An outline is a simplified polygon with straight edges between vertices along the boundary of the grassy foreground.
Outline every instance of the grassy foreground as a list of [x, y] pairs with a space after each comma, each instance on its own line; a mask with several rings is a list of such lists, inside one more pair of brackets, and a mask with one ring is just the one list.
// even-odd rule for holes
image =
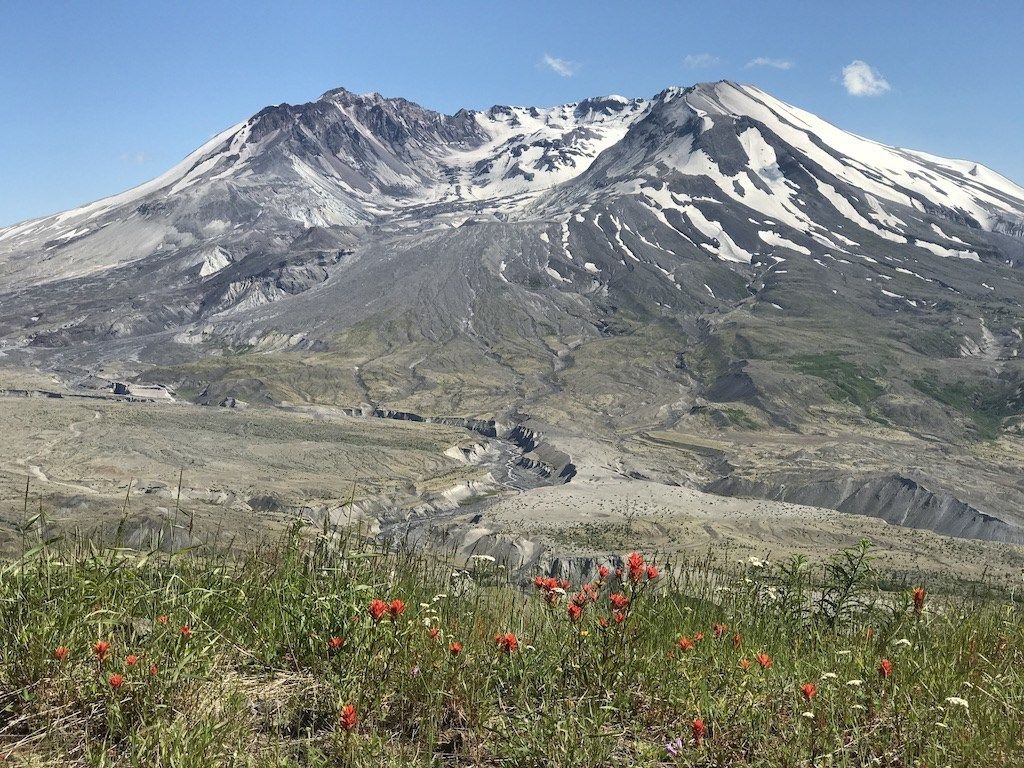
[[296, 531], [286, 541], [242, 559], [39, 547], [0, 569], [0, 752], [5, 765], [100, 766], [413, 766], [424, 765], [539, 766], [1018, 766], [1024, 764], [1024, 624], [1019, 603], [878, 591], [866, 545], [813, 566], [800, 560], [720, 566], [710, 561], [649, 564], [635, 554], [584, 585], [541, 579], [527, 591], [508, 585], [502, 569], [480, 557], [462, 571], [428, 559]]

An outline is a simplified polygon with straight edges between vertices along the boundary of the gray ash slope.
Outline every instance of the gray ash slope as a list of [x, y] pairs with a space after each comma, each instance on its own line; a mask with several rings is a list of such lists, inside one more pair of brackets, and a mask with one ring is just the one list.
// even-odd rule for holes
[[[610, 96], [552, 108], [502, 107], [443, 115], [403, 100], [336, 90], [309, 104], [272, 106], [222, 133], [154, 182], [78, 209], [0, 230], [0, 351], [10, 360], [78, 371], [113, 363], [209, 396], [322, 401], [478, 417], [529, 418], [571, 431], [617, 435], [652, 429], [797, 435], [848, 429], [883, 444], [897, 433], [924, 453], [908, 461], [903, 448], [830, 472], [860, 479], [893, 475], [963, 500], [965, 511], [1010, 520], [1024, 504], [1024, 488], [1012, 475], [987, 492], [991, 476], [975, 447], [981, 441], [1018, 454], [1024, 422], [1024, 190], [982, 165], [893, 148], [849, 134], [754, 87], [723, 82], [668, 89], [648, 100]], [[732, 458], [666, 477], [763, 490], [774, 486], [770, 473]], [[954, 469], [944, 475], [930, 451], [957, 445]], [[822, 479], [817, 469], [805, 473], [809, 488]], [[872, 512], [860, 494], [855, 509]], [[911, 524], [928, 526], [925, 512]]]

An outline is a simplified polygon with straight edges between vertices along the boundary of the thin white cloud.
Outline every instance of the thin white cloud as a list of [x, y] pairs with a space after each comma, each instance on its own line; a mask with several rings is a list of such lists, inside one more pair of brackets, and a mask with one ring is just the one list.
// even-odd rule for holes
[[720, 63], [721, 59], [717, 56], [709, 53], [698, 53], [696, 54], [688, 54], [683, 61], [683, 66], [688, 69], [695, 69], [712, 67]]
[[882, 74], [863, 61], [855, 60], [843, 68], [842, 73], [843, 84], [847, 92], [851, 95], [859, 97], [873, 97], [883, 95], [891, 90], [891, 86]]
[[138, 151], [133, 152], [126, 152], [119, 157], [121, 161], [128, 164], [139, 165], [145, 164], [150, 160], [150, 156], [146, 152]]
[[574, 75], [579, 68], [578, 64], [574, 62], [552, 56], [546, 52], [542, 59], [541, 63], [562, 77], [570, 77]]
[[759, 67], [768, 67], [783, 70], [788, 70], [794, 67], [794, 62], [783, 59], [777, 59], [766, 57], [757, 57], [748, 62], [745, 66], [746, 68]]

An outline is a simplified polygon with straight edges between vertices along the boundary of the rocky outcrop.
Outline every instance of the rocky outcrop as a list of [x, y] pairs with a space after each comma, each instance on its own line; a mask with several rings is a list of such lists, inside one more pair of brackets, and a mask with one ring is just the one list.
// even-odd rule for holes
[[[486, 420], [463, 417], [425, 416], [411, 412], [376, 407], [368, 404], [364, 404], [357, 407], [346, 407], [339, 409], [349, 416], [381, 418], [459, 427], [489, 438], [499, 439], [515, 446], [522, 453], [517, 460], [518, 466], [535, 472], [546, 479], [564, 482], [570, 482], [578, 472], [569, 455], [543, 442], [542, 434], [522, 424], [516, 424], [506, 427], [493, 420]], [[464, 459], [453, 455], [458, 461]]]
[[763, 478], [748, 478], [732, 475], [710, 483], [702, 490], [719, 495], [773, 500], [833, 509], [842, 512], [879, 518], [891, 524], [934, 531], [949, 536], [1024, 544], [1024, 529], [982, 511], [946, 492], [930, 490], [915, 480], [895, 474], [861, 477], [818, 477], [796, 474], [778, 474]]
[[548, 575], [567, 580], [576, 587], [597, 577], [600, 565], [607, 565], [613, 569], [622, 566], [621, 558], [613, 555], [566, 555], [550, 549], [538, 540], [511, 532], [489, 528], [479, 514], [407, 518], [400, 523], [385, 519], [381, 521], [380, 536], [395, 546], [410, 547], [449, 554], [457, 566], [471, 571], [495, 571], [515, 585], [528, 586], [535, 575]]

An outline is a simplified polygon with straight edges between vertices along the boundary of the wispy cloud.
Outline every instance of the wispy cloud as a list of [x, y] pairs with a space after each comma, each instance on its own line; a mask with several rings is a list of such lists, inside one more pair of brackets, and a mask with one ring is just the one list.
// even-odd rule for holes
[[749, 61], [745, 66], [746, 68], [759, 67], [768, 67], [783, 70], [788, 70], [794, 68], [794, 62], [784, 59], [778, 59], [766, 57], [757, 57]]
[[571, 77], [578, 71], [579, 67], [578, 63], [555, 57], [549, 54], [545, 53], [542, 59], [541, 63], [562, 77]]
[[847, 92], [851, 95], [859, 97], [871, 97], [883, 95], [891, 90], [891, 86], [882, 74], [863, 61], [855, 60], [842, 69], [842, 82]]
[[147, 163], [151, 158], [148, 153], [141, 151], [134, 151], [121, 154], [119, 158], [123, 163], [134, 165], [141, 165]]
[[698, 69], [711, 67], [721, 63], [720, 57], [709, 53], [699, 53], [695, 54], [688, 54], [683, 60], [683, 66], [688, 69]]

